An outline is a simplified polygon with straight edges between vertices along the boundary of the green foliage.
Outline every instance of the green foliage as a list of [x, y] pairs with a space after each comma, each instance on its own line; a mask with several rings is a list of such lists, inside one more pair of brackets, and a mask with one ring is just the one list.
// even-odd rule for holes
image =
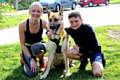
[[6, 2], [11, 4], [14, 3], [15, 0], [6, 0]]
[[0, 23], [1, 21], [3, 16], [2, 15], [2, 10], [0, 8]]
[[110, 0], [110, 3], [114, 4], [118, 3], [116, 4], [120, 4], [120, 0]]
[[31, 3], [35, 1], [40, 1], [38, 0], [22, 0], [21, 3], [20, 1], [18, 6], [20, 10], [23, 9], [28, 9]]
[[[91, 67], [90, 62], [87, 66], [87, 70], [85, 71], [83, 71], [77, 72], [79, 65], [80, 64], [79, 61], [74, 62], [75, 66], [70, 68], [72, 73], [71, 77], [63, 77], [63, 68], [58, 68], [51, 70], [50, 74], [49, 75], [47, 80], [119, 80], [120, 78], [120, 66], [119, 68], [120, 62], [119, 64], [120, 60], [120, 40], [116, 40], [110, 37], [108, 33], [109, 30], [114, 30], [112, 31], [120, 30], [120, 25], [112, 26], [112, 25], [110, 26], [104, 26], [95, 28], [96, 35], [102, 47], [103, 52], [105, 55], [105, 59], [106, 57], [107, 64], [104, 70], [104, 75], [103, 79], [98, 78], [93, 76], [91, 71]], [[20, 59], [19, 54], [21, 51], [20, 45], [17, 42], [16, 44], [1, 46], [0, 47], [0, 80], [38, 80], [38, 76], [31, 78], [26, 77], [23, 73], [23, 70], [20, 64]], [[42, 72], [39, 72], [39, 76], [41, 73]]]
[[1, 5], [0, 10], [3, 12], [10, 12], [14, 10], [11, 5], [7, 4], [2, 6]]

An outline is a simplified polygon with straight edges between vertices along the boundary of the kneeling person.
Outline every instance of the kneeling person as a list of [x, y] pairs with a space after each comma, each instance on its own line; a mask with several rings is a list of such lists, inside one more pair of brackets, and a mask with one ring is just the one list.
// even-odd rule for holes
[[40, 18], [42, 14], [43, 9], [42, 8], [42, 7], [39, 2], [33, 2], [30, 7], [29, 10], [30, 18], [29, 18], [21, 23], [19, 25], [19, 35], [20, 43], [22, 50], [22, 59], [24, 63], [24, 71], [27, 75], [28, 76], [30, 77], [35, 75], [37, 73], [37, 69], [36, 58], [39, 58], [40, 66], [44, 68], [44, 64], [43, 57], [46, 50], [45, 51], [45, 47], [43, 43], [40, 42], [42, 41], [43, 29], [49, 30], [47, 22], [43, 20]]
[[74, 48], [68, 50], [67, 53], [67, 57], [74, 59], [80, 60], [81, 64], [79, 68], [85, 70], [85, 68], [88, 62], [88, 59], [89, 57], [92, 65], [92, 69], [93, 75], [98, 76], [100, 76], [100, 78], [103, 74], [103, 67], [105, 64], [104, 56], [101, 51], [101, 46], [98, 45], [98, 42], [95, 35], [94, 31], [93, 31], [91, 26], [87, 24], [84, 24], [82, 21], [82, 20], [81, 16], [79, 12], [74, 12], [70, 13], [68, 17], [70, 25], [70, 27], [68, 28], [66, 28], [67, 33], [72, 37], [76, 44]]

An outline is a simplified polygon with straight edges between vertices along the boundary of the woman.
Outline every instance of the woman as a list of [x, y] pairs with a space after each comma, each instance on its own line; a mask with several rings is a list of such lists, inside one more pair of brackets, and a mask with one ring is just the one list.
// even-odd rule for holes
[[19, 37], [22, 50], [22, 58], [24, 62], [24, 71], [26, 75], [30, 77], [34, 76], [37, 72], [37, 69], [36, 58], [39, 58], [40, 66], [43, 67], [44, 67], [44, 63], [43, 58], [45, 51], [45, 45], [41, 42], [42, 40], [43, 29], [49, 30], [48, 26], [46, 22], [40, 18], [42, 14], [43, 10], [42, 7], [39, 2], [33, 2], [29, 8], [29, 10], [30, 18], [29, 18], [21, 23], [19, 25]]

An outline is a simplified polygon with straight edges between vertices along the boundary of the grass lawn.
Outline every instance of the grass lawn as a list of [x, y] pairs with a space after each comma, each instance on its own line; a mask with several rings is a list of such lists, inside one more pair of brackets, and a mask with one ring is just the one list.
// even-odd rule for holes
[[0, 29], [8, 28], [12, 26], [15, 27], [13, 26], [18, 26], [18, 24], [26, 18], [29, 16], [26, 14], [17, 14], [19, 15], [15, 15], [3, 16], [1, 20], [0, 21]]
[[[30, 16], [27, 14], [20, 14], [14, 15], [16, 14], [12, 15], [7, 16], [9, 15], [6, 16], [3, 16], [1, 20], [0, 18], [0, 29], [10, 28], [11, 27], [15, 27], [19, 25], [19, 23], [23, 21], [24, 20]], [[47, 18], [46, 14], [45, 14], [40, 17], [43, 19]]]
[[[116, 25], [118, 26], [104, 26], [95, 28], [96, 34], [99, 41], [102, 47], [102, 51], [104, 52], [106, 60], [107, 60], [107, 64], [104, 70], [104, 80], [119, 80], [120, 78], [120, 66], [119, 68], [120, 62], [119, 64], [120, 60], [120, 25]], [[15, 44], [2, 46], [0, 46], [0, 80], [38, 80], [38, 76], [35, 77], [30, 79], [31, 78], [28, 78], [22, 74], [22, 70], [19, 59], [19, 54], [21, 51], [20, 47], [18, 43]], [[58, 69], [52, 70], [48, 78], [48, 80], [98, 80], [100, 79], [93, 76], [92, 76], [91, 72], [91, 68], [90, 63], [88, 64], [87, 69], [86, 71], [77, 72], [79, 65], [79, 61], [77, 61], [76, 60], [75, 65], [77, 65], [71, 68], [72, 76], [67, 78], [60, 76], [63, 74], [61, 69]]]
[[110, 3], [116, 4], [120, 4], [120, 0], [110, 0]]

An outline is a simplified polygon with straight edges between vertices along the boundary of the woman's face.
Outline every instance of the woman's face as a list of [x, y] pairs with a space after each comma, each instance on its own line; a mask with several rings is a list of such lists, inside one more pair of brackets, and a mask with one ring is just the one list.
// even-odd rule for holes
[[82, 23], [82, 18], [81, 20], [78, 16], [77, 18], [75, 17], [71, 17], [70, 19], [69, 17], [69, 22], [72, 29], [76, 29], [75, 30], [79, 28]]
[[31, 7], [29, 12], [31, 16], [32, 19], [37, 20], [39, 19], [42, 14], [41, 8], [37, 5], [35, 5]]

